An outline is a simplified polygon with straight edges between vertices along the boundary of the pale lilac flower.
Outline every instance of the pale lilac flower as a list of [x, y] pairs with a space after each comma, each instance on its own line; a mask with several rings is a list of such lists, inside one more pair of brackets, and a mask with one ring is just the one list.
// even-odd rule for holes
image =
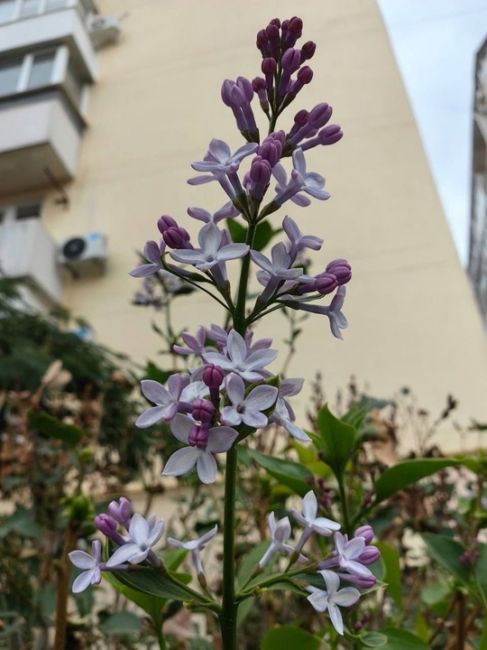
[[163, 269], [163, 266], [161, 260], [165, 250], [165, 242], [161, 239], [160, 245], [153, 240], [146, 242], [144, 249], [144, 256], [149, 263], [140, 265], [128, 273], [133, 277], [140, 278], [148, 277], [157, 273]]
[[135, 513], [131, 519], [128, 532], [128, 540], [116, 550], [106, 563], [106, 568], [113, 568], [128, 562], [131, 564], [138, 564], [146, 560], [153, 546], [155, 546], [162, 536], [165, 525], [163, 520], [157, 520], [154, 514], [147, 519], [138, 513]]
[[299, 148], [294, 150], [292, 155], [294, 168], [292, 173], [292, 177], [298, 184], [301, 190], [320, 200], [325, 200], [329, 198], [330, 194], [324, 190], [325, 180], [322, 176], [314, 172], [307, 172], [306, 162], [304, 154], [302, 150]]
[[[273, 174], [277, 182], [275, 188], [276, 196], [283, 196], [286, 190], [289, 185], [285, 168], [279, 163], [273, 167]], [[299, 187], [295, 186], [296, 192], [291, 192], [288, 198], [300, 207], [308, 207], [312, 201], [299, 191]]]
[[329, 318], [332, 334], [337, 338], [343, 339], [343, 337], [340, 331], [348, 326], [347, 319], [341, 310], [343, 305], [346, 293], [346, 289], [343, 284], [338, 289], [329, 306], [318, 305], [308, 302], [296, 300], [286, 300], [285, 304], [291, 308], [318, 314], [325, 315]]
[[277, 351], [269, 349], [250, 351], [248, 345], [244, 339], [239, 333], [232, 329], [228, 335], [226, 349], [225, 353], [221, 352], [205, 352], [203, 356], [206, 362], [217, 365], [226, 372], [233, 372], [240, 375], [245, 381], [252, 382], [258, 381], [265, 377], [267, 372], [263, 369], [277, 357]]
[[301, 276], [303, 272], [302, 268], [291, 268], [292, 261], [284, 243], [280, 242], [272, 247], [271, 252], [272, 261], [261, 253], [255, 250], [251, 250], [250, 254], [254, 262], [268, 274], [269, 279], [282, 280], [292, 280]]
[[258, 144], [252, 143], [247, 143], [241, 147], [232, 155], [229, 145], [220, 139], [212, 139], [209, 145], [207, 154], [204, 160], [192, 163], [192, 168], [197, 171], [213, 174], [217, 176], [237, 171], [241, 161], [247, 156], [255, 152], [258, 148]]
[[291, 258], [294, 261], [300, 252], [308, 248], [316, 251], [321, 249], [323, 242], [321, 238], [311, 235], [303, 235], [300, 230], [295, 221], [288, 216], [286, 216], [282, 223], [283, 228], [287, 235], [290, 241], [290, 245], [288, 251]]
[[83, 570], [76, 578], [73, 583], [72, 588], [73, 593], [79, 593], [83, 591], [91, 585], [99, 584], [101, 580], [101, 569], [103, 565], [101, 562], [101, 542], [95, 539], [92, 543], [92, 555], [82, 550], [74, 550], [69, 553], [69, 558], [72, 564], [78, 568]]
[[275, 553], [282, 552], [289, 554], [294, 553], [294, 548], [287, 543], [291, 535], [291, 525], [288, 517], [284, 517], [276, 522], [274, 511], [268, 515], [268, 527], [271, 537], [271, 543], [264, 555], [259, 562], [259, 567], [263, 568]]
[[204, 575], [204, 572], [201, 559], [201, 552], [210, 540], [214, 538], [218, 531], [218, 526], [216, 526], [195, 540], [190, 540], [186, 542], [174, 539], [175, 538], [168, 538], [168, 544], [174, 547], [184, 549], [190, 552], [193, 564], [197, 575]]
[[212, 223], [216, 224], [220, 221], [226, 219], [233, 218], [239, 215], [240, 213], [230, 201], [213, 214], [202, 208], [194, 207], [190, 207], [187, 211], [188, 215], [195, 219], [202, 221], [205, 223]]
[[286, 431], [296, 439], [302, 442], [309, 442], [310, 440], [309, 436], [299, 427], [294, 423], [295, 415], [293, 409], [287, 401], [279, 397], [276, 402], [276, 407], [271, 417], [271, 421], [276, 423], [283, 427]]
[[[334, 535], [336, 554], [336, 558], [339, 567], [353, 574], [360, 576], [367, 577], [371, 575], [371, 571], [361, 562], [361, 557], [364, 552], [366, 547], [366, 543], [364, 538], [359, 536], [348, 540], [347, 536], [338, 532]], [[374, 555], [374, 561], [378, 558]]]
[[360, 597], [360, 593], [355, 587], [346, 587], [339, 590], [340, 582], [339, 577], [333, 572], [326, 570], [318, 571], [322, 576], [326, 585], [326, 591], [309, 585], [307, 589], [310, 593], [307, 599], [316, 611], [321, 613], [327, 610], [333, 625], [338, 634], [343, 635], [344, 631], [343, 619], [339, 607], [349, 607], [355, 604]]
[[224, 244], [223, 233], [214, 223], [207, 223], [200, 231], [198, 235], [199, 249], [188, 250], [188, 249], [172, 251], [171, 255], [176, 261], [193, 265], [200, 270], [209, 270], [219, 263], [238, 258], [244, 257], [249, 252], [249, 246], [242, 243], [238, 243]]
[[230, 449], [238, 436], [238, 432], [228, 426], [219, 426], [206, 429], [197, 426], [193, 419], [178, 413], [171, 423], [171, 431], [176, 438], [188, 446], [178, 450], [171, 455], [164, 467], [163, 476], [179, 476], [187, 473], [195, 467], [200, 480], [206, 484], [212, 483], [216, 480], [217, 465], [213, 454], [225, 452]]
[[143, 380], [141, 383], [141, 389], [143, 394], [148, 400], [156, 405], [144, 411], [136, 420], [135, 425], [140, 428], [144, 428], [149, 427], [161, 420], [170, 421], [177, 413], [179, 404], [182, 400], [183, 389], [189, 384], [189, 377], [180, 373], [169, 376], [167, 389], [158, 382], [153, 380]]
[[129, 524], [133, 511], [131, 502], [125, 497], [121, 497], [118, 501], [114, 500], [110, 502], [107, 509], [109, 514], [117, 522], [123, 527], [128, 528]]
[[250, 427], [259, 428], [266, 426], [269, 418], [262, 412], [268, 409], [275, 403], [278, 391], [276, 387], [265, 385], [260, 385], [254, 388], [245, 397], [245, 386], [244, 382], [240, 376], [232, 373], [228, 376], [226, 386], [227, 395], [232, 405], [224, 407], [222, 411], [222, 421], [226, 424], [233, 426], [240, 425], [242, 422]]
[[296, 552], [300, 552], [306, 542], [312, 534], [314, 532], [326, 537], [331, 536], [334, 532], [339, 530], [341, 526], [336, 522], [324, 517], [318, 517], [318, 502], [314, 493], [311, 489], [304, 497], [302, 501], [303, 506], [302, 513], [292, 510], [293, 517], [305, 528], [296, 546]]
[[207, 334], [206, 330], [203, 326], [199, 326], [194, 336], [188, 332], [184, 332], [180, 335], [187, 347], [176, 345], [173, 346], [173, 350], [180, 355], [187, 356], [193, 354], [200, 357], [204, 349]]

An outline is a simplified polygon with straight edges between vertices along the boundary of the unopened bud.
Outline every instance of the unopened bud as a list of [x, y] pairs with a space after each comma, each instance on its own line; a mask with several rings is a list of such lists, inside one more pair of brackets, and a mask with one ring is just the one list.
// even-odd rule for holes
[[219, 388], [223, 382], [224, 378], [224, 373], [222, 369], [215, 365], [211, 364], [205, 367], [202, 374], [202, 379], [205, 384], [210, 388]]

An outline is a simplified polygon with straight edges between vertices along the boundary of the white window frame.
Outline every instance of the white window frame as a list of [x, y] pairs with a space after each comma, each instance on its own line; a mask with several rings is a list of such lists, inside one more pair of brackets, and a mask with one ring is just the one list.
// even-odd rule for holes
[[42, 218], [43, 204], [40, 199], [34, 199], [17, 202], [19, 203], [4, 205], [0, 205], [0, 212], [4, 216], [0, 222], [0, 228], [8, 225], [17, 222], [16, 216], [18, 208], [25, 205], [29, 205], [38, 204], [40, 207], [39, 212], [39, 216], [34, 218], [38, 219]]
[[[6, 24], [14, 21], [27, 19], [47, 13], [46, 8], [47, 0], [39, 0], [39, 5], [38, 9], [36, 13], [28, 16], [22, 16], [21, 12], [24, 0], [16, 0], [13, 14], [10, 20], [4, 23], [0, 23], [0, 25]], [[66, 0], [66, 6], [62, 9], [76, 7], [81, 0]]]
[[[19, 93], [26, 92], [29, 88], [29, 82], [32, 70], [33, 63], [36, 56], [45, 52], [54, 52], [54, 60], [50, 79], [46, 86], [51, 85], [60, 84], [64, 81], [67, 71], [69, 59], [69, 49], [66, 45], [62, 45], [55, 48], [46, 48], [31, 52], [24, 55], [19, 74], [16, 87], [9, 95]], [[0, 99], [5, 95], [0, 94]]]

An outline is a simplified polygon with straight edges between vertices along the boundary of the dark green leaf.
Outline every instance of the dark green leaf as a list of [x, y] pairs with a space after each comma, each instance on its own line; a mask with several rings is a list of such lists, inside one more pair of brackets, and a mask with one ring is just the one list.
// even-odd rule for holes
[[475, 576], [479, 586], [483, 593], [484, 598], [487, 599], [487, 544], [480, 544], [477, 548], [479, 555], [478, 559], [475, 565]]
[[155, 365], [153, 362], [149, 361], [145, 369], [144, 378], [153, 380], [158, 382], [164, 385], [168, 379], [175, 372], [172, 370], [164, 370]]
[[469, 577], [469, 571], [467, 567], [460, 562], [460, 557], [465, 551], [465, 547], [460, 543], [452, 538], [445, 535], [430, 533], [423, 533], [422, 537], [427, 547], [427, 550], [430, 557], [460, 580], [466, 582]]
[[252, 547], [252, 548], [243, 558], [240, 565], [237, 576], [238, 584], [242, 587], [250, 578], [256, 568], [259, 561], [263, 556], [269, 545], [269, 541], [264, 541]]
[[363, 634], [360, 639], [364, 647], [371, 648], [383, 647], [387, 644], [388, 640], [387, 636], [379, 632], [368, 632]]
[[317, 421], [318, 427], [318, 434], [313, 436], [313, 440], [316, 446], [320, 449], [323, 460], [330, 466], [337, 477], [341, 477], [355, 449], [356, 439], [356, 430], [350, 425], [336, 418], [330, 411], [327, 404], [320, 409]]
[[415, 483], [421, 479], [440, 471], [448, 467], [454, 467], [460, 464], [459, 460], [445, 458], [443, 459], [425, 459], [409, 460], [403, 461], [394, 466], [387, 469], [383, 472], [375, 484], [375, 503], [378, 503], [390, 497], [399, 491]]
[[310, 489], [313, 479], [313, 475], [309, 469], [297, 462], [290, 461], [263, 454], [253, 449], [249, 449], [249, 455], [274, 478], [283, 485], [289, 488], [300, 496], [304, 496]]
[[137, 634], [140, 632], [142, 623], [140, 618], [132, 612], [124, 611], [126, 612], [119, 612], [111, 615], [101, 624], [101, 628], [104, 633], [108, 635], [124, 636], [128, 635]]
[[387, 636], [387, 643], [381, 647], [381, 650], [429, 650], [428, 645], [412, 633], [402, 630], [388, 628], [380, 631]]
[[[262, 221], [257, 227], [252, 248], [261, 252], [270, 242], [274, 236], [280, 232], [280, 230], [274, 230], [268, 221]], [[233, 241], [241, 243], [246, 242], [247, 236], [247, 228], [234, 219], [229, 219], [226, 223]]]
[[199, 602], [200, 604], [206, 602], [206, 599], [187, 589], [183, 582], [172, 580], [167, 577], [163, 572], [156, 572], [152, 569], [141, 567], [134, 571], [123, 571], [117, 572], [117, 579], [122, 583], [135, 590], [151, 595], [172, 600], [193, 601]]
[[168, 599], [144, 593], [123, 583], [116, 577], [114, 573], [107, 572], [103, 575], [117, 591], [125, 596], [129, 600], [141, 608], [149, 615], [156, 625], [158, 624], [162, 624], [161, 617], [161, 612]]
[[285, 625], [270, 630], [266, 633], [262, 641], [261, 650], [282, 650], [283, 647], [302, 650], [317, 650], [321, 647], [322, 639], [294, 625]]
[[398, 553], [394, 547], [388, 544], [380, 542], [375, 545], [380, 549], [382, 562], [384, 563], [385, 571], [383, 580], [388, 584], [388, 592], [397, 608], [400, 609], [402, 605], [401, 583], [402, 579]]
[[37, 431], [44, 436], [58, 439], [71, 446], [75, 446], [86, 434], [82, 429], [74, 425], [64, 423], [53, 416], [45, 412], [35, 411], [29, 411], [28, 420], [29, 427]]

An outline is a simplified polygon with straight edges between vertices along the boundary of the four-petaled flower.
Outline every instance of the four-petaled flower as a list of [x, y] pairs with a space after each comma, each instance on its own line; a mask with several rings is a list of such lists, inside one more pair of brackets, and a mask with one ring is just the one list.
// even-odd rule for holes
[[272, 247], [271, 252], [272, 261], [258, 251], [251, 250], [251, 257], [256, 264], [268, 274], [269, 279], [283, 280], [292, 280], [297, 278], [303, 274], [303, 268], [291, 268], [292, 260], [290, 255], [286, 248], [285, 244], [281, 242]]
[[171, 431], [176, 438], [188, 446], [178, 450], [170, 456], [164, 467], [163, 476], [179, 476], [187, 473], [195, 467], [200, 480], [206, 484], [212, 483], [216, 480], [217, 465], [213, 454], [225, 452], [230, 449], [238, 436], [237, 431], [227, 426], [220, 426], [209, 428], [204, 435], [193, 435], [196, 424], [194, 420], [188, 416], [177, 414], [171, 423]]
[[283, 552], [287, 554], [290, 554], [294, 552], [293, 547], [287, 543], [291, 534], [291, 525], [288, 517], [284, 517], [276, 522], [274, 511], [268, 515], [268, 526], [271, 537], [271, 543], [264, 555], [259, 562], [260, 568], [264, 567], [274, 554], [278, 552]]
[[142, 380], [141, 385], [141, 390], [143, 394], [148, 400], [157, 405], [144, 411], [136, 420], [135, 425], [140, 428], [145, 428], [151, 426], [160, 420], [169, 421], [176, 415], [179, 404], [184, 398], [183, 392], [190, 382], [189, 377], [182, 374], [174, 374], [169, 377], [167, 389], [158, 382], [154, 380]]
[[256, 151], [259, 145], [253, 143], [248, 143], [239, 148], [233, 155], [228, 144], [221, 140], [217, 139], [212, 139], [209, 145], [207, 153], [204, 160], [192, 163], [192, 168], [197, 171], [209, 173], [213, 174], [217, 176], [237, 171], [242, 159]]
[[322, 239], [316, 236], [310, 235], [303, 235], [295, 221], [287, 215], [283, 220], [282, 225], [284, 230], [289, 239], [290, 243], [288, 253], [293, 261], [301, 251], [307, 249], [316, 250], [314, 251], [320, 250], [323, 243]]
[[208, 531], [200, 537], [194, 540], [184, 541], [177, 540], [173, 538], [168, 538], [168, 542], [171, 546], [188, 550], [191, 554], [192, 561], [197, 575], [204, 575], [204, 572], [201, 560], [201, 552], [209, 541], [217, 534], [218, 530], [217, 524], [215, 527]]
[[301, 190], [320, 200], [325, 200], [329, 198], [330, 194], [324, 190], [325, 180], [320, 174], [313, 172], [307, 172], [306, 160], [302, 149], [299, 148], [294, 150], [292, 155], [294, 168], [291, 174], [292, 180], [298, 184]]
[[346, 535], [336, 532], [334, 537], [336, 553], [336, 559], [340, 568], [344, 569], [355, 575], [362, 577], [368, 577], [373, 574], [368, 568], [361, 563], [360, 559], [366, 547], [366, 540], [362, 537], [355, 537], [349, 540]]
[[216, 224], [221, 220], [233, 218], [239, 215], [240, 213], [231, 202], [227, 202], [225, 205], [213, 214], [202, 208], [194, 207], [188, 208], [187, 213], [193, 218], [204, 222], [205, 223], [212, 223]]
[[165, 243], [162, 238], [160, 244], [152, 240], [147, 242], [146, 243], [144, 249], [144, 256], [149, 263], [147, 264], [142, 264], [138, 266], [130, 272], [130, 276], [138, 278], [144, 278], [155, 274], [163, 270], [163, 266], [161, 260], [165, 250]]
[[199, 249], [179, 249], [171, 252], [171, 257], [177, 261], [183, 263], [190, 264], [203, 271], [212, 269], [215, 266], [226, 261], [243, 257], [248, 253], [249, 249], [248, 245], [241, 243], [234, 243], [226, 244], [224, 234], [214, 223], [207, 223], [200, 231], [198, 235]]
[[177, 353], [185, 356], [193, 354], [200, 356], [204, 350], [207, 333], [206, 328], [199, 326], [194, 336], [187, 332], [182, 332], [181, 337], [186, 345], [187, 347], [176, 345], [173, 346], [173, 350]]
[[73, 593], [79, 593], [83, 591], [91, 585], [99, 584], [101, 580], [101, 569], [103, 566], [101, 562], [101, 542], [95, 539], [92, 543], [92, 555], [82, 550], [74, 550], [69, 553], [69, 558], [72, 564], [83, 571], [76, 577], [73, 583], [72, 588]]
[[296, 546], [296, 552], [300, 552], [306, 542], [313, 532], [323, 536], [330, 536], [341, 528], [340, 524], [324, 517], [318, 517], [318, 502], [316, 496], [311, 489], [304, 497], [302, 503], [302, 513], [292, 510], [293, 517], [305, 528]]
[[245, 381], [252, 382], [259, 381], [267, 376], [267, 372], [263, 369], [277, 357], [277, 350], [267, 349], [262, 349], [250, 351], [249, 347], [243, 337], [236, 330], [231, 330], [227, 337], [226, 348], [226, 353], [221, 352], [206, 352], [202, 355], [205, 361], [218, 366], [226, 372], [232, 372], [240, 375]]
[[360, 593], [355, 587], [347, 587], [339, 589], [340, 583], [340, 579], [334, 572], [327, 570], [318, 571], [322, 576], [326, 585], [326, 591], [309, 585], [307, 588], [311, 595], [307, 598], [315, 610], [321, 613], [327, 610], [331, 621], [338, 634], [343, 635], [344, 631], [343, 619], [339, 607], [349, 607], [356, 603], [360, 597]]
[[158, 519], [153, 515], [147, 519], [138, 513], [131, 517], [128, 533], [128, 540], [113, 553], [106, 563], [106, 568], [112, 568], [117, 567], [127, 562], [131, 564], [138, 564], [146, 560], [152, 548], [160, 539], [164, 530], [164, 521]]
[[227, 394], [232, 406], [225, 406], [222, 411], [222, 421], [226, 424], [233, 426], [243, 423], [250, 427], [257, 428], [264, 427], [268, 421], [268, 417], [262, 412], [268, 409], [275, 403], [278, 392], [278, 388], [267, 385], [260, 385], [254, 388], [245, 397], [245, 383], [239, 375], [233, 373], [228, 376], [226, 386]]

